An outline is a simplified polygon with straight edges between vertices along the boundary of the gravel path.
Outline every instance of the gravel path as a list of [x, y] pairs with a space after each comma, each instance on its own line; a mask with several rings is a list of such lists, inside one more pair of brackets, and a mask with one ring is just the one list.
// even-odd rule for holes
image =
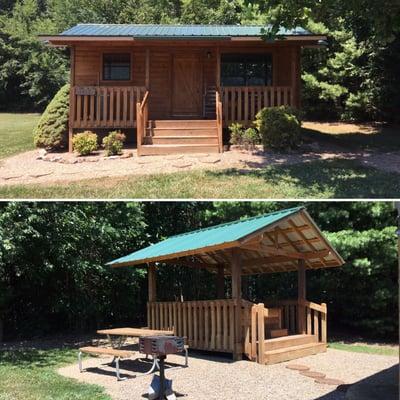
[[[195, 154], [137, 157], [136, 151], [129, 150], [134, 156], [129, 158], [107, 159], [101, 156], [89, 157], [93, 162], [65, 163], [37, 160], [38, 151], [29, 151], [0, 161], [0, 185], [24, 184], [33, 183], [51, 184], [57, 182], [69, 182], [85, 179], [166, 173], [204, 169], [210, 170], [236, 168], [243, 170], [251, 170], [261, 168], [270, 165], [285, 165], [308, 162], [318, 160], [346, 159], [357, 160], [360, 164], [377, 168], [387, 171], [400, 172], [400, 151], [387, 153], [353, 152], [331, 147], [311, 146], [300, 152], [282, 154], [270, 152], [264, 153], [260, 151], [252, 152], [233, 150], [218, 154]], [[67, 153], [52, 153], [48, 156], [56, 159], [60, 157], [68, 161], [75, 157]]]
[[[286, 365], [295, 363], [309, 366], [311, 370], [325, 373], [328, 377], [342, 380], [346, 384], [350, 384], [397, 364], [397, 357], [374, 355], [328, 349], [327, 352], [289, 362], [266, 366], [247, 361], [232, 362], [227, 358], [208, 356], [197, 354], [190, 355], [188, 368], [166, 370], [166, 377], [173, 380], [173, 390], [188, 399], [205, 399], [209, 400], [226, 399], [278, 400], [344, 400], [345, 392], [332, 386], [315, 383], [313, 379], [302, 375], [296, 371], [285, 368]], [[130, 378], [126, 381], [117, 382], [115, 376], [113, 368], [102, 364], [110, 362], [110, 358], [88, 358], [82, 365], [90, 370], [79, 374], [77, 364], [59, 369], [59, 373], [67, 377], [75, 378], [83, 382], [97, 384], [105, 387], [107, 392], [114, 400], [143, 399], [151, 380], [151, 376], [145, 376], [133, 377], [137, 372], [146, 370], [149, 366], [137, 360], [129, 360], [121, 362], [121, 372]], [[184, 358], [179, 355], [168, 356], [168, 363], [183, 364]]]

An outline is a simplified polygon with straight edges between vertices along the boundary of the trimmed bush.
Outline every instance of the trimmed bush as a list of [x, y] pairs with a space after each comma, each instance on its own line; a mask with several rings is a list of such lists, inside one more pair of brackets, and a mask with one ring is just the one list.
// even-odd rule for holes
[[243, 133], [242, 139], [242, 143], [245, 149], [248, 150], [254, 150], [255, 146], [261, 142], [260, 134], [259, 133], [256, 129], [252, 128], [247, 128]]
[[111, 131], [107, 136], [103, 138], [102, 143], [105, 150], [107, 156], [117, 155], [122, 153], [123, 143], [126, 139], [126, 138], [125, 134], [124, 134], [119, 131]]
[[73, 141], [73, 149], [77, 151], [81, 155], [89, 155], [98, 148], [98, 138], [96, 134], [90, 131], [86, 131], [76, 134], [73, 138], [72, 143]]
[[280, 107], [265, 108], [259, 111], [256, 116], [255, 124], [260, 133], [264, 150], [270, 148], [280, 150], [286, 150], [298, 147], [301, 143], [301, 125], [299, 113], [290, 107], [286, 106], [278, 106]]
[[68, 142], [68, 129], [69, 107], [69, 92], [70, 86], [67, 84], [60, 89], [48, 105], [41, 117], [36, 128], [33, 130], [34, 142], [36, 147], [46, 148], [48, 150], [53, 150], [65, 148]]
[[230, 136], [230, 144], [233, 145], [241, 145], [242, 143], [243, 134], [244, 128], [240, 123], [233, 123], [229, 126]]

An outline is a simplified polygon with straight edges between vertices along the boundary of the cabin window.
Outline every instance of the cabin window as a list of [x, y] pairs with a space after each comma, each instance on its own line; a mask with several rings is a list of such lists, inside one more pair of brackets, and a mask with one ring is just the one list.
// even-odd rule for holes
[[221, 60], [221, 84], [224, 86], [267, 86], [272, 85], [272, 58], [271, 54], [223, 54]]
[[103, 80], [118, 81], [131, 80], [131, 57], [129, 53], [113, 53], [111, 54], [103, 54]]

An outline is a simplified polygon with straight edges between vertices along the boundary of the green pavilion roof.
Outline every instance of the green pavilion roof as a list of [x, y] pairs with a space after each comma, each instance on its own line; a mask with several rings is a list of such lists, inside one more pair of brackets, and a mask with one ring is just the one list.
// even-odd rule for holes
[[172, 255], [183, 255], [195, 250], [203, 250], [220, 247], [233, 247], [233, 244], [242, 239], [283, 219], [300, 211], [304, 207], [296, 207], [275, 212], [255, 217], [238, 220], [173, 236], [158, 243], [149, 246], [108, 263], [109, 265], [114, 266], [132, 265], [149, 262], [155, 259]]

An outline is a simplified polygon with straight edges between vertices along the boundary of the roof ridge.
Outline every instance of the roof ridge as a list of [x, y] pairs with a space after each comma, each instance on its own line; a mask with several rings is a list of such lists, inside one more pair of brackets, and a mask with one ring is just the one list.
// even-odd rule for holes
[[[241, 27], [239, 26], [248, 27], [262, 27], [272, 25], [270, 24], [214, 24], [146, 24], [126, 23], [78, 23], [74, 26], [81, 25], [95, 25], [102, 26], [106, 25], [123, 26], [121, 25], [128, 26], [155, 26], [178, 27], [186, 27], [190, 26], [191, 27], [195, 26], [204, 27]], [[295, 29], [301, 27], [296, 27]], [[282, 27], [284, 26], [279, 26]]]
[[294, 207], [286, 209], [278, 210], [273, 212], [245, 218], [219, 224], [210, 226], [209, 227], [201, 228], [191, 231], [178, 234], [171, 236], [170, 236], [166, 239], [176, 238], [178, 237], [196, 233], [202, 231], [211, 230], [213, 229], [222, 227], [253, 220], [259, 219], [278, 214], [283, 213], [298, 211], [306, 208], [303, 206], [296, 206], [298, 207]]

